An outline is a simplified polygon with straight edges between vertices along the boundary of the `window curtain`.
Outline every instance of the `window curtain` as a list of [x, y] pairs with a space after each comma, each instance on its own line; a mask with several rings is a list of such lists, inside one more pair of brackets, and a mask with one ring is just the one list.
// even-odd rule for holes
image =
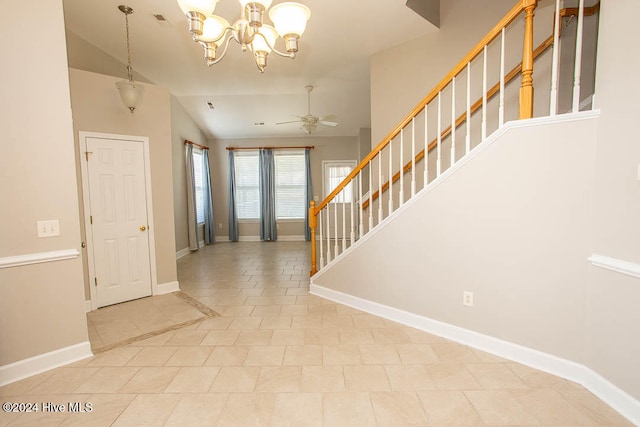
[[186, 144], [186, 167], [187, 189], [187, 205], [188, 227], [188, 233], [189, 249], [193, 251], [198, 250], [199, 246], [197, 230], [196, 208], [195, 187], [194, 165], [193, 160], [193, 145], [189, 144]]
[[310, 203], [313, 198], [312, 181], [311, 177], [310, 156], [310, 149], [305, 147], [305, 168], [306, 174], [305, 199], [306, 203], [305, 216], [305, 240], [310, 242], [311, 238], [311, 231], [309, 225], [309, 209]]
[[276, 214], [275, 207], [275, 164], [272, 150], [261, 149], [259, 153], [259, 170], [260, 202], [261, 215], [260, 222], [260, 238], [264, 241], [273, 241], [277, 240]]
[[212, 203], [212, 196], [211, 185], [208, 150], [202, 150], [202, 159], [203, 163], [202, 167], [203, 193], [204, 227], [204, 240], [206, 245], [215, 243], [215, 225], [213, 208]]
[[239, 241], [238, 218], [236, 204], [236, 188], [235, 171], [234, 150], [229, 150], [229, 169], [230, 173], [229, 182], [229, 241]]

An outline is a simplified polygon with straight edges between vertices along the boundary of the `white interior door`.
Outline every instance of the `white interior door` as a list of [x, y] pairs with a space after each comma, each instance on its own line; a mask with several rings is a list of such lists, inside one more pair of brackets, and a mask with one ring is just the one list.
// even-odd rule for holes
[[138, 140], [111, 139], [95, 137], [86, 138], [88, 182], [90, 199], [90, 224], [93, 246], [93, 264], [95, 293], [98, 307], [109, 305], [151, 295], [151, 277], [147, 212], [145, 163], [143, 142]]

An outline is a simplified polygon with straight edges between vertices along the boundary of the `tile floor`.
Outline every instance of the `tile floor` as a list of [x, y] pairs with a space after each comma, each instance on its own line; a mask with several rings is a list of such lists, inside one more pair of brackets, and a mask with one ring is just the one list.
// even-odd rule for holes
[[92, 350], [96, 354], [147, 337], [154, 336], [160, 333], [185, 327], [215, 315], [215, 312], [182, 292], [138, 299], [121, 304], [117, 304], [87, 313], [88, 332]]
[[309, 295], [307, 244], [295, 242], [223, 243], [207, 247], [178, 261], [179, 280], [183, 291], [221, 315], [98, 354], [94, 357], [5, 386], [0, 391], [3, 402], [91, 403], [92, 411], [83, 413], [58, 412], [14, 414], [0, 413], [0, 425], [79, 426], [492, 426], [628, 426], [632, 425], [581, 386], [465, 346]]

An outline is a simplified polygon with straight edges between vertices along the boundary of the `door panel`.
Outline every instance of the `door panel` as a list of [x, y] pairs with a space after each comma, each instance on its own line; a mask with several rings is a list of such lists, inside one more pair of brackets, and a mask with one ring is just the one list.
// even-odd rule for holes
[[94, 248], [95, 283], [97, 299], [99, 307], [151, 295], [150, 258], [147, 219], [144, 150], [142, 141], [119, 140], [87, 137], [89, 191], [92, 222], [91, 226]]

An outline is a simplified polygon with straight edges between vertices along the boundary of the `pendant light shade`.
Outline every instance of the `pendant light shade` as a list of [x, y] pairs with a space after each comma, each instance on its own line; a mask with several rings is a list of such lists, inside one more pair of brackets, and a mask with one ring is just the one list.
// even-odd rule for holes
[[311, 12], [309, 8], [299, 3], [289, 2], [276, 4], [269, 12], [269, 16], [279, 34], [283, 37], [290, 35], [294, 35], [299, 37], [304, 33], [308, 19], [310, 18]]
[[122, 101], [125, 106], [133, 113], [134, 111], [142, 101], [144, 90], [144, 88], [141, 84], [134, 81], [123, 80], [116, 83], [116, 86], [119, 92]]

